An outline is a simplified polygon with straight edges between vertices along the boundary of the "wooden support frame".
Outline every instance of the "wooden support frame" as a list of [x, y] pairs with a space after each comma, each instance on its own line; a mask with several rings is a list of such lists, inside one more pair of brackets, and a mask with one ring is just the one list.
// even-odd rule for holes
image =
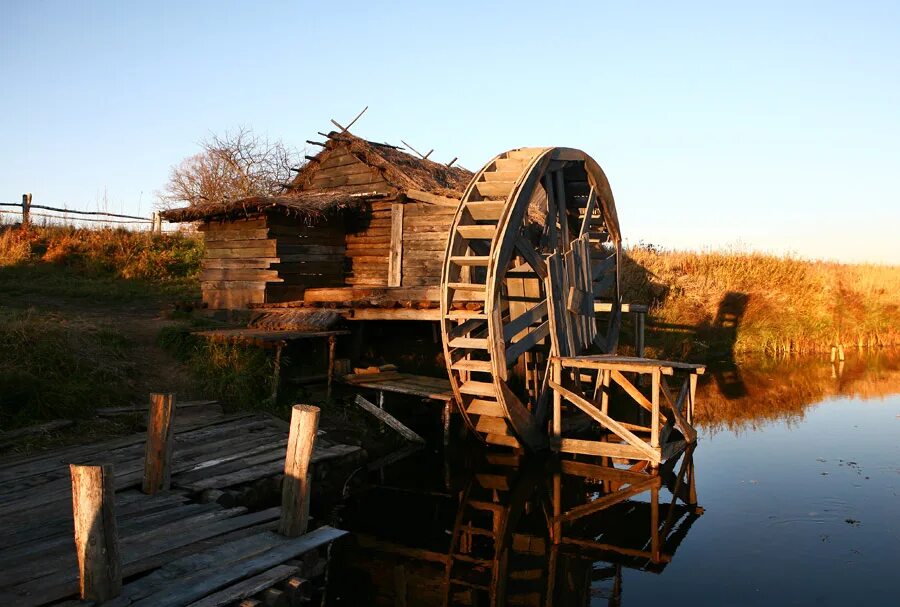
[[[551, 359], [551, 378], [549, 384], [553, 392], [554, 402], [552, 416], [552, 446], [556, 451], [597, 456], [645, 460], [655, 467], [679, 454], [685, 447], [696, 442], [697, 434], [691, 423], [697, 376], [705, 370], [701, 365], [628, 357], [602, 356], [565, 357], [557, 355]], [[620, 442], [571, 438], [562, 436], [563, 405], [570, 403], [594, 420]], [[609, 401], [611, 383], [620, 386], [633, 404], [650, 413], [649, 426], [640, 425], [613, 418], [610, 414]], [[650, 374], [650, 396], [646, 396], [623, 373]], [[674, 375], [676, 371], [682, 376], [681, 390], [677, 398], [672, 396], [666, 377]], [[591, 381], [587, 388], [582, 385], [582, 375]], [[567, 382], [563, 380], [570, 375], [575, 377]], [[649, 434], [647, 440], [638, 434]]]
[[[632, 558], [644, 559], [658, 566], [671, 562], [677, 541], [676, 513], [687, 513], [692, 517], [700, 517], [704, 509], [698, 506], [693, 461], [693, 447], [685, 449], [679, 468], [675, 471], [676, 460], [659, 468], [649, 467], [640, 463], [627, 470], [587, 462], [563, 460], [552, 478], [550, 536], [554, 546], [564, 549], [568, 546], [581, 550], [603, 552], [612, 563], [621, 557], [626, 564]], [[626, 502], [646, 505], [648, 533], [644, 546], [630, 547], [568, 535], [566, 526]], [[566, 479], [572, 477], [586, 478], [599, 484], [599, 496], [591, 501], [567, 508], [564, 502]], [[660, 501], [662, 486], [670, 488], [672, 496], [667, 504]], [[647, 499], [632, 499], [647, 493]], [[688, 508], [677, 509], [678, 501]]]

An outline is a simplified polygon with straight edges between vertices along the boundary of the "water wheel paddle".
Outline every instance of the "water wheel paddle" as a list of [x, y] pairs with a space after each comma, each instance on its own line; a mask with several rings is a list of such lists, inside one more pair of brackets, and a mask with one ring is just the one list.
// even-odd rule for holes
[[[590, 350], [607, 353], [615, 352], [621, 315], [618, 273], [621, 241], [614, 203], [607, 179], [597, 163], [581, 151], [567, 148], [521, 148], [498, 155], [483, 167], [467, 187], [452, 223], [442, 272], [441, 305], [443, 346], [451, 385], [466, 423], [486, 443], [537, 450], [546, 444], [545, 424], [551, 393], [547, 383], [550, 355], [577, 355]], [[594, 302], [605, 304], [607, 319], [604, 334], [598, 333], [594, 320]]]

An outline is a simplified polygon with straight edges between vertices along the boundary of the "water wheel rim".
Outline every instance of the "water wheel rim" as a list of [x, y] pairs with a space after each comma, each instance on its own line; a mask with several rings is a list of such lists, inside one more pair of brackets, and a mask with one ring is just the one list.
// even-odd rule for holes
[[[532, 414], [507, 384], [509, 363], [507, 357], [509, 344], [505, 341], [502, 297], [510, 262], [515, 257], [516, 243], [531, 201], [544, 176], [558, 174], [549, 170], [551, 161], [558, 160], [565, 166], [571, 161], [580, 166], [593, 194], [597, 189], [598, 204], [614, 245], [614, 294], [610, 326], [619, 322], [619, 264], [620, 240], [614, 204], [608, 182], [599, 165], [585, 153], [567, 148], [522, 148], [500, 154], [483, 166], [467, 187], [453, 220], [446, 250], [442, 275], [441, 308], [444, 353], [452, 387], [465, 422], [482, 441], [492, 442], [490, 427], [497, 427], [496, 417], [505, 421], [502, 435], [494, 435], [493, 442], [519, 447], [517, 440], [506, 438], [506, 434], [521, 440], [531, 449], [540, 449], [546, 442], [546, 435]], [[477, 284], [485, 295], [480, 298], [482, 314], [474, 313], [468, 323], [457, 322], [450, 315], [458, 291]], [[500, 204], [501, 200], [480, 192], [492, 184], [512, 183], [498, 217], [488, 219], [474, 216], [474, 208]], [[500, 169], [500, 162], [522, 162], [513, 182], [486, 178], [492, 173], [511, 173]], [[473, 242], [484, 237], [492, 221], [494, 226], [487, 258], [468, 255], [476, 249]], [[463, 339], [465, 346], [454, 347], [454, 332], [465, 324], [478, 326], [478, 338]], [[466, 272], [453, 264], [468, 264], [476, 260], [486, 265], [484, 284], [471, 280], [474, 270]], [[464, 384], [479, 384], [486, 400], [478, 399], [471, 391], [463, 393]], [[479, 373], [489, 373], [491, 390], [486, 389], [488, 382], [463, 380]], [[491, 412], [470, 413], [471, 404], [491, 405]], [[544, 287], [545, 313], [550, 312], [552, 293]], [[546, 375], [550, 355], [544, 351], [542, 374]], [[473, 355], [480, 346], [487, 354], [487, 360]], [[517, 360], [535, 346], [527, 346], [512, 359]], [[552, 331], [548, 340], [552, 350], [558, 338]], [[457, 370], [461, 359], [469, 366], [467, 371]], [[563, 247], [572, 245], [568, 229]], [[558, 248], [548, 255], [566, 253]], [[473, 211], [465, 223], [467, 207]], [[558, 179], [564, 184], [565, 178], [560, 171]], [[474, 235], [464, 237], [462, 228]], [[463, 301], [475, 300], [470, 293]], [[462, 276], [466, 276], [466, 281], [454, 282]], [[546, 209], [549, 217], [549, 192]], [[478, 324], [484, 320], [484, 329]]]

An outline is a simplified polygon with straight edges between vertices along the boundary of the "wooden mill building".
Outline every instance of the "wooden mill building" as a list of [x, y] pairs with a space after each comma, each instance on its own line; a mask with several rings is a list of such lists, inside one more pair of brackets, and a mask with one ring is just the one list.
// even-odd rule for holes
[[232, 310], [288, 302], [303, 305], [349, 306], [363, 300], [386, 312], [375, 317], [394, 319], [423, 301], [422, 307], [435, 307], [449, 227], [463, 191], [473, 175], [468, 171], [412, 155], [395, 146], [364, 140], [345, 131], [330, 133], [321, 151], [302, 167], [281, 195], [231, 200], [165, 211], [161, 216], [170, 222], [199, 222], [207, 246], [201, 279], [203, 300], [210, 309]]

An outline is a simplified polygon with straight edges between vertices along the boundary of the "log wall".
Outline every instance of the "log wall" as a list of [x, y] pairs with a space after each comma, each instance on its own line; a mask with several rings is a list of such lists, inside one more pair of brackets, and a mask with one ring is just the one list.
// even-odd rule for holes
[[245, 309], [249, 303], [264, 303], [266, 284], [269, 280], [279, 280], [277, 271], [269, 267], [278, 260], [275, 240], [269, 237], [266, 217], [261, 215], [254, 218], [205, 223], [199, 227], [204, 236], [206, 251], [202, 266], [201, 283], [203, 301], [210, 309]]
[[199, 228], [204, 235], [206, 250], [201, 277], [203, 302], [211, 309], [242, 309], [253, 303], [277, 302], [300, 298], [305, 288], [342, 286], [343, 282], [344, 265], [343, 220], [339, 216], [315, 226], [307, 226], [298, 218], [290, 217], [278, 212], [271, 212], [251, 218], [206, 223]]
[[388, 274], [388, 263], [391, 234], [391, 201], [374, 201], [369, 206], [369, 210], [351, 221], [345, 239], [348, 263], [345, 284], [349, 286], [361, 285], [376, 286], [387, 286]]

